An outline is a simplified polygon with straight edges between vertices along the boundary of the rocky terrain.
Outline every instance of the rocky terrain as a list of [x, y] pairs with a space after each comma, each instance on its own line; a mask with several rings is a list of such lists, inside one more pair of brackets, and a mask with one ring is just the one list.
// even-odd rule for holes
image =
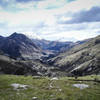
[[68, 76], [77, 75], [82, 75], [95, 74], [99, 74], [100, 72], [100, 36], [98, 36], [94, 38], [76, 42], [77, 43], [69, 42], [64, 42], [52, 41], [42, 40], [38, 40], [32, 39], [34, 40], [29, 39], [28, 37], [22, 34], [14, 33], [8, 37], [4, 37], [0, 36], [0, 73], [7, 74], [27, 75], [31, 75], [48, 76], [63, 76], [70, 75]]
[[49, 63], [55, 66], [60, 68], [61, 70], [65, 70], [67, 74], [68, 73], [70, 76], [70, 73], [81, 75], [93, 74], [96, 73], [96, 74], [100, 73], [100, 36], [96, 36], [98, 37], [93, 38], [86, 42], [82, 44], [80, 44], [74, 47], [68, 51], [60, 54], [57, 56], [49, 60]]
[[15, 32], [16, 33], [14, 33], [8, 37], [0, 37], [0, 50], [6, 55], [7, 55], [12, 58], [17, 59], [41, 59], [39, 58], [43, 55], [42, 54], [41, 48], [40, 48], [34, 44], [31, 40], [32, 39], [30, 39], [24, 35], [23, 34], [19, 34]]

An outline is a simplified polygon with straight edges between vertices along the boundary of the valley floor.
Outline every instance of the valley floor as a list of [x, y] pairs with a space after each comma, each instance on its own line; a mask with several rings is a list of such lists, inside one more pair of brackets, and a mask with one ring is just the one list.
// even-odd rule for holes
[[58, 77], [53, 78], [43, 77], [25, 76], [7, 75], [0, 75], [0, 100], [100, 100], [100, 83], [99, 81], [97, 82], [93, 81], [94, 79], [98, 80], [100, 80], [100, 76], [95, 76], [95, 75], [83, 77], [79, 77], [76, 81], [75, 79], [71, 77], [67, 77], [57, 78]]

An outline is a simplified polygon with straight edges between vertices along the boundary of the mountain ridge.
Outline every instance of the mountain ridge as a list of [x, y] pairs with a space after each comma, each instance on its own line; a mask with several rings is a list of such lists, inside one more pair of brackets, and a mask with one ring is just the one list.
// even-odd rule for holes
[[15, 58], [23, 58], [21, 59], [33, 58], [34, 60], [34, 56], [36, 53], [37, 57], [39, 52], [42, 56], [41, 49], [32, 42], [31, 39], [30, 39], [24, 35], [23, 34], [19, 34], [15, 32], [16, 33], [14, 33], [11, 35], [7, 37], [2, 37], [5, 38], [0, 41], [1, 42], [0, 47], [1, 50], [5, 53], [9, 55], [10, 57]]
[[[21, 74], [21, 75], [25, 74], [29, 75], [52, 76], [66, 76], [78, 75], [82, 75], [95, 74], [100, 73], [100, 35], [94, 38], [88, 39], [82, 41], [74, 42], [76, 43], [70, 42], [60, 42], [56, 41], [38, 40], [32, 40], [30, 39], [26, 36], [22, 34], [14, 33], [8, 37], [4, 37], [0, 36], [0, 72], [3, 73], [7, 74]], [[14, 73], [13, 72], [13, 70], [16, 70], [16, 72]], [[43, 49], [43, 46], [47, 46], [45, 47]], [[63, 47], [63, 51], [62, 49]]]
[[99, 64], [100, 60], [100, 35], [96, 37], [91, 39], [88, 41], [82, 44], [76, 46], [71, 49], [70, 50], [63, 53], [59, 55], [52, 59], [51, 60], [51, 64], [52, 62], [54, 66], [59, 67], [63, 70], [66, 70], [67, 74], [68, 73], [74, 72], [74, 70], [78, 71], [82, 74], [79, 75], [85, 74], [83, 75], [94, 73], [99, 73], [100, 69], [100, 62]]

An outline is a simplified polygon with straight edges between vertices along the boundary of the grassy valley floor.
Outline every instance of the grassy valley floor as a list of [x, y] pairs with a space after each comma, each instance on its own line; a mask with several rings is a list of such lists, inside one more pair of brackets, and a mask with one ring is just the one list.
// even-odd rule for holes
[[[0, 75], [0, 100], [100, 100], [100, 83], [92, 81], [93, 80], [95, 79], [100, 80], [100, 76], [95, 76], [95, 75], [83, 77], [79, 77], [76, 81], [75, 79], [71, 77], [53, 78], [43, 77], [25, 76], [7, 75]], [[75, 84], [84, 84], [89, 86], [85, 88], [80, 88], [73, 86]], [[18, 84], [23, 85], [20, 87], [14, 87], [13, 84], [14, 84], [18, 86]], [[24, 86], [25, 84], [25, 88]]]

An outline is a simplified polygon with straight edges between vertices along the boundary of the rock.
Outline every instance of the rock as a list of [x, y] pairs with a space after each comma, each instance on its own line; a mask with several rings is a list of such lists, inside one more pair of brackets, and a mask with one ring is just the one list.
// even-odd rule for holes
[[54, 77], [50, 80], [58, 80], [58, 78], [56, 77]]
[[62, 90], [63, 89], [59, 89], [60, 93]]
[[41, 76], [33, 76], [33, 79], [41, 79]]
[[32, 97], [32, 100], [37, 100], [39, 98], [35, 97]]
[[84, 89], [90, 87], [86, 84], [73, 84], [73, 86], [81, 89]]
[[10, 85], [15, 89], [13, 90], [22, 89], [27, 89], [28, 85], [25, 85], [14, 83]]

